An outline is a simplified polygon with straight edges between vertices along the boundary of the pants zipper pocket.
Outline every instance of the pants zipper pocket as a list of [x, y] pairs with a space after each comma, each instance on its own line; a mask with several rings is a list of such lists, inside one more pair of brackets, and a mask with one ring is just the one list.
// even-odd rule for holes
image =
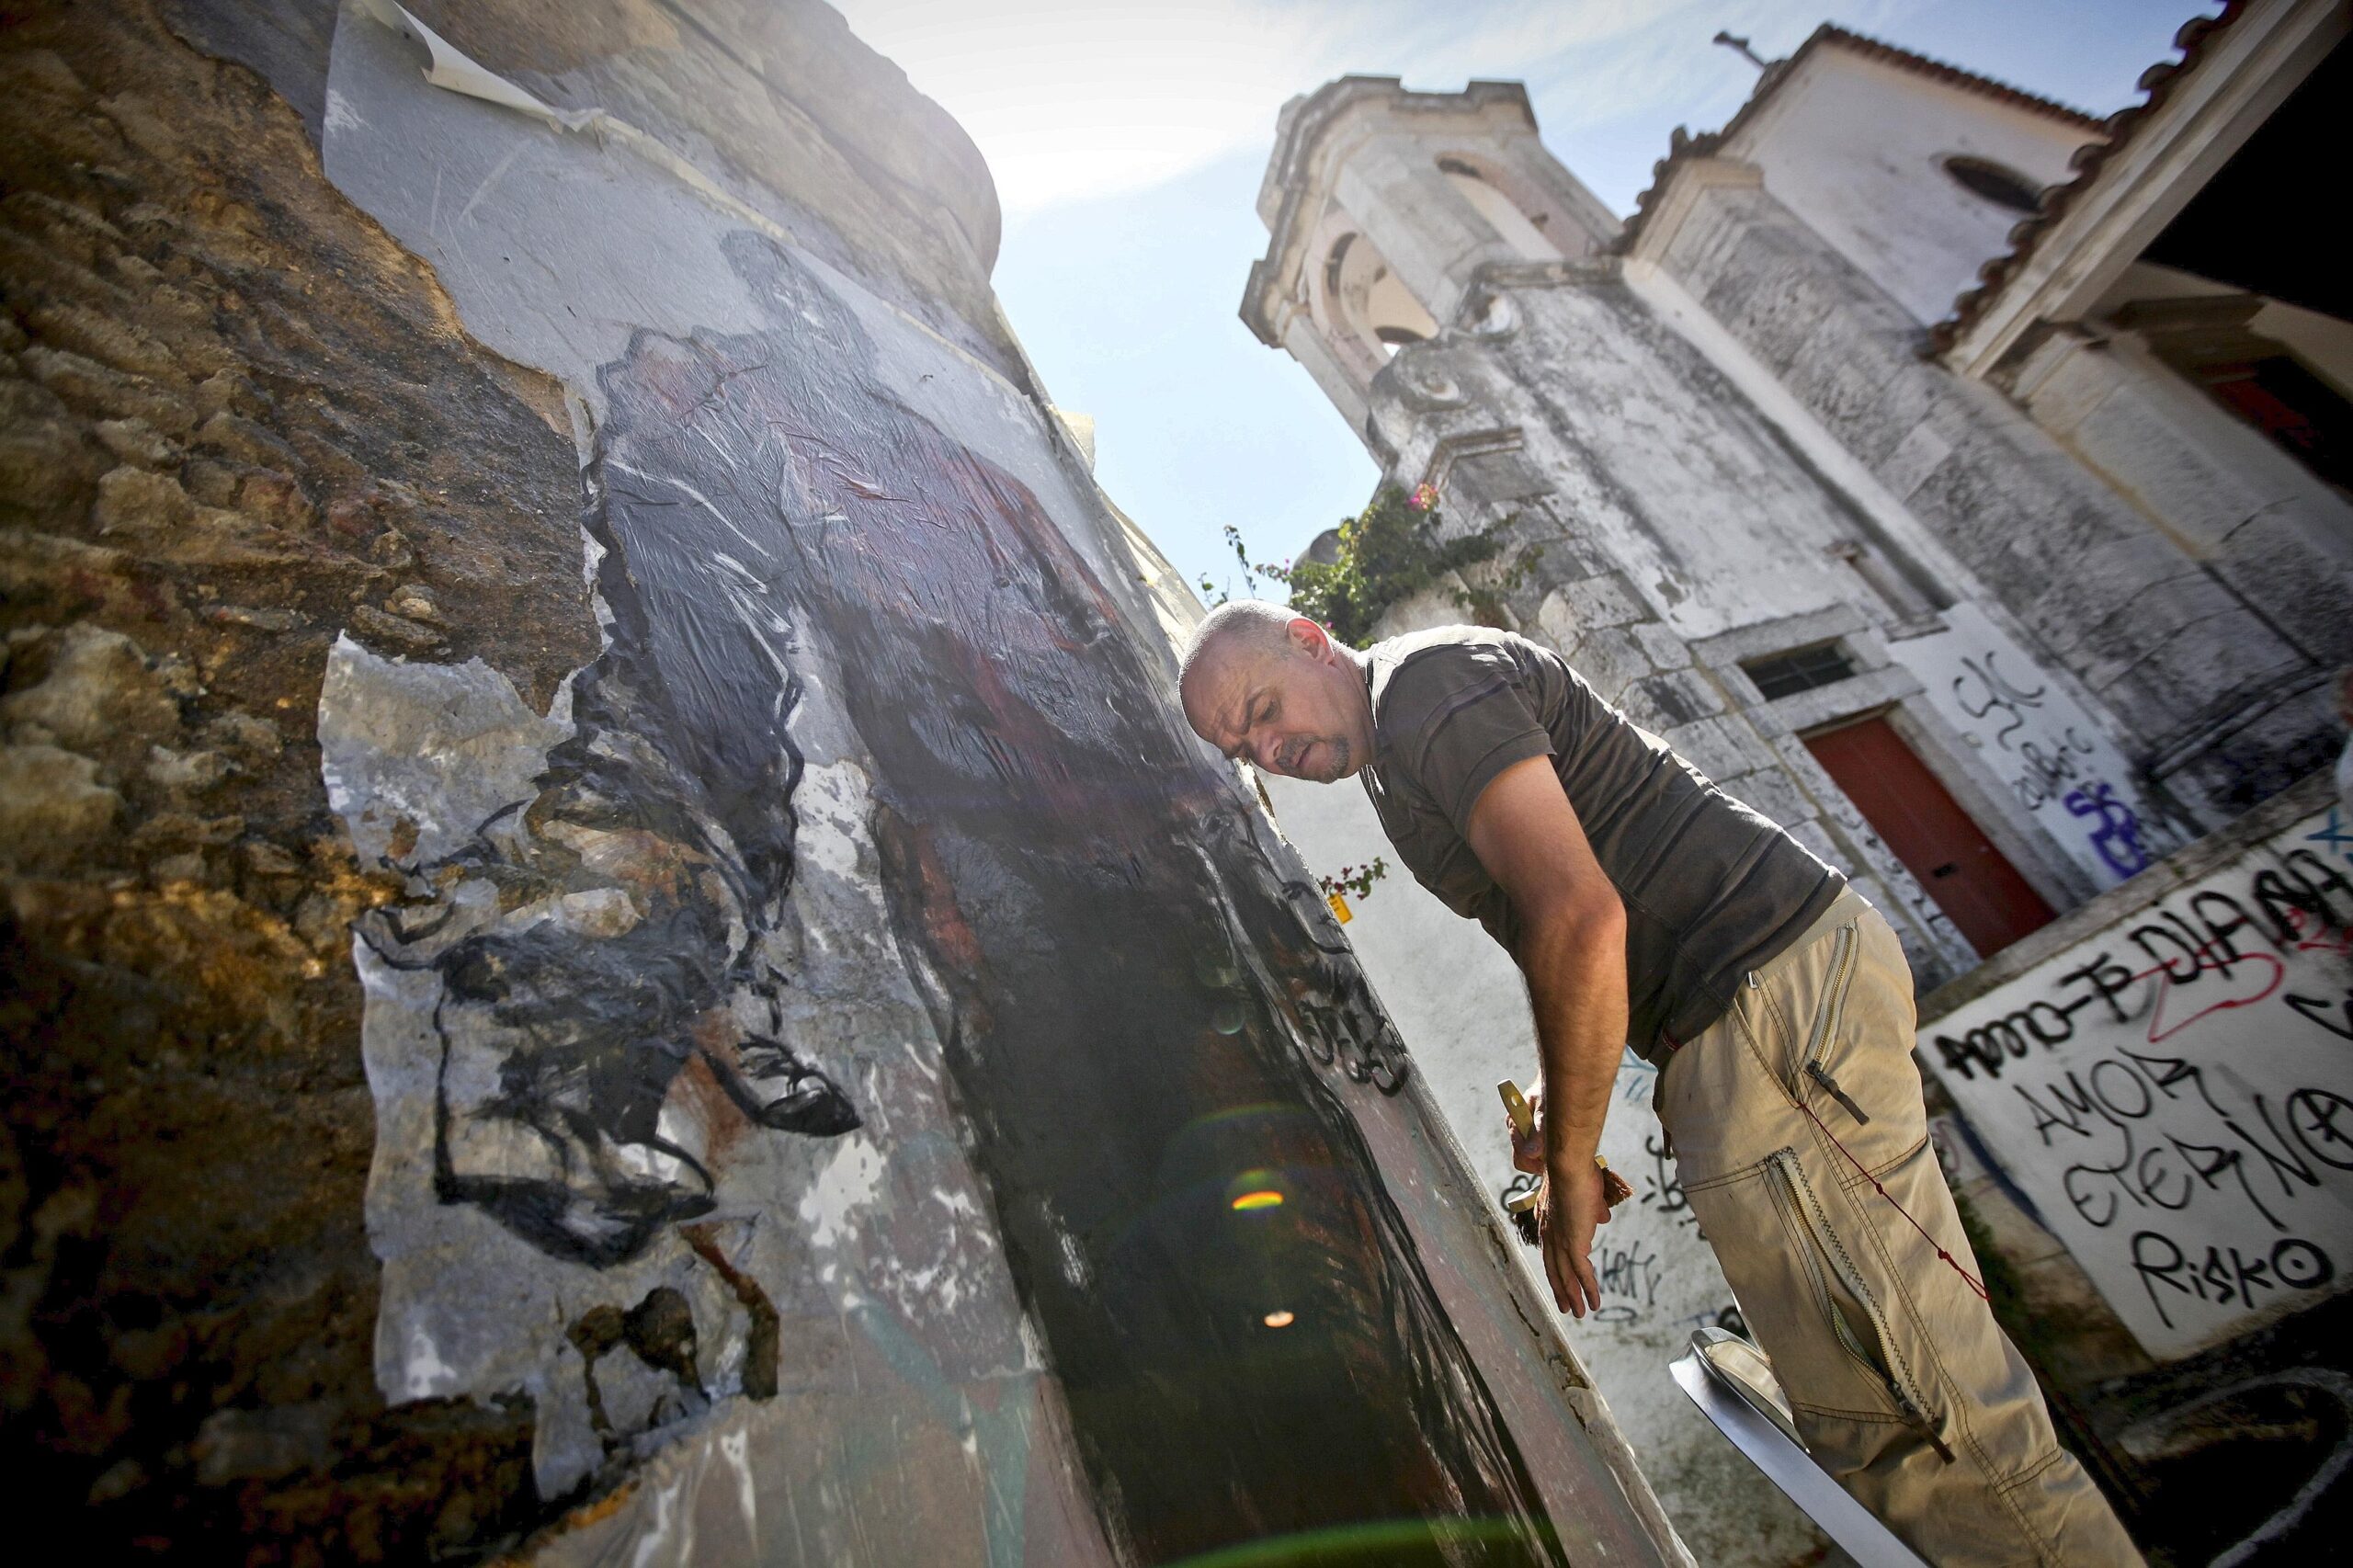
[[1857, 926], [1852, 922], [1838, 928], [1830, 982], [1805, 1050], [1802, 1074], [1822, 1086], [1859, 1124], [1868, 1124], [1870, 1117], [1837, 1083], [1822, 1061], [1838, 1036], [1845, 1001], [1852, 982], [1859, 935]]
[[1841, 1087], [1833, 1075], [1817, 1062], [1809, 1062], [1805, 1068], [1806, 1074], [1820, 1085], [1860, 1124], [1868, 1124], [1870, 1118]]
[[[1947, 1464], [1956, 1457], [1914, 1388], [1899, 1356], [1882, 1310], [1826, 1218], [1791, 1149], [1783, 1148], [1768, 1158], [1780, 1178], [1777, 1194], [1794, 1216], [1801, 1234], [1813, 1244], [1798, 1248], [1817, 1305], [1841, 1346], [1885, 1390], [1907, 1426], [1919, 1434]], [[1857, 1337], [1828, 1286], [1834, 1277], [1847, 1295], [1861, 1305], [1881, 1351], [1876, 1360]]]

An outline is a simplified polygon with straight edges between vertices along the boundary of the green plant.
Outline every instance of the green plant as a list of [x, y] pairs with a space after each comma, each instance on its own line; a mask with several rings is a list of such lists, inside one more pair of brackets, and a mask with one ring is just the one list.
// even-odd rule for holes
[[1373, 883], [1385, 878], [1388, 870], [1384, 858], [1378, 857], [1368, 867], [1346, 866], [1336, 876], [1327, 875], [1319, 876], [1319, 887], [1327, 899], [1338, 893], [1346, 892], [1361, 901], [1368, 897]]
[[[1353, 647], [1364, 647], [1381, 616], [1394, 605], [1456, 573], [1494, 560], [1503, 552], [1502, 532], [1510, 517], [1455, 539], [1442, 539], [1436, 493], [1425, 484], [1410, 494], [1396, 486], [1382, 486], [1359, 516], [1341, 522], [1334, 562], [1297, 561], [1276, 565], [1254, 564], [1238, 528], [1229, 523], [1223, 532], [1244, 570], [1245, 589], [1262, 577], [1286, 587], [1290, 608], [1323, 624], [1333, 636]], [[1524, 551], [1497, 581], [1449, 590], [1453, 602], [1490, 623], [1500, 622], [1500, 598], [1533, 570], [1535, 550]], [[1199, 586], [1213, 603], [1224, 603], [1226, 597], [1204, 575]]]

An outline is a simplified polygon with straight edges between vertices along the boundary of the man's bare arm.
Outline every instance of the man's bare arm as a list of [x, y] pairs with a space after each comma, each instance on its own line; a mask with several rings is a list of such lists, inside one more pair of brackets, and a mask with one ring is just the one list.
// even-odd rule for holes
[[1593, 1231], [1609, 1216], [1595, 1159], [1628, 1028], [1623, 905], [1599, 864], [1546, 756], [1514, 764], [1487, 785], [1472, 807], [1466, 833], [1472, 851], [1511, 900], [1519, 927], [1519, 949], [1515, 955], [1529, 987], [1544, 1074], [1542, 1096], [1547, 1194], [1541, 1213], [1545, 1269], [1559, 1308], [1580, 1317], [1601, 1303], [1590, 1256]]

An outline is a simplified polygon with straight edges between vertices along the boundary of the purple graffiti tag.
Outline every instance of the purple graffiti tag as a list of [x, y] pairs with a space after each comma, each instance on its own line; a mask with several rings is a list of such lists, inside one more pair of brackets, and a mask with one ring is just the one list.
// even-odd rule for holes
[[2107, 866], [2120, 878], [2129, 878], [2149, 866], [2151, 858], [2140, 841], [2141, 825], [2133, 811], [2117, 797], [2108, 782], [2096, 779], [2069, 792], [2063, 802], [2074, 816], [2098, 819], [2089, 833], [2089, 841]]

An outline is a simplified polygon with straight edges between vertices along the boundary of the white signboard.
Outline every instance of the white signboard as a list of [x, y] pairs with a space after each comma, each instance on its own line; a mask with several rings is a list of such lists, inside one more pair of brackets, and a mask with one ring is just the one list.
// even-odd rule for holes
[[1923, 681], [1927, 700], [2004, 783], [2022, 814], [2037, 823], [2104, 888], [2128, 879], [2176, 847], [2156, 815], [2137, 791], [2130, 765], [2079, 704], [2050, 680], [1976, 608], [1963, 603], [1942, 612], [1948, 630], [1891, 645], [1893, 655]]
[[2144, 1348], [2161, 1358], [2182, 1357], [2345, 1286], [2353, 1271], [2353, 831], [2331, 810], [2253, 846], [2231, 866], [2143, 905], [2027, 973], [1921, 1028], [1919, 1044], [1970, 1122], [2048, 1227], [2065, 1244]]

